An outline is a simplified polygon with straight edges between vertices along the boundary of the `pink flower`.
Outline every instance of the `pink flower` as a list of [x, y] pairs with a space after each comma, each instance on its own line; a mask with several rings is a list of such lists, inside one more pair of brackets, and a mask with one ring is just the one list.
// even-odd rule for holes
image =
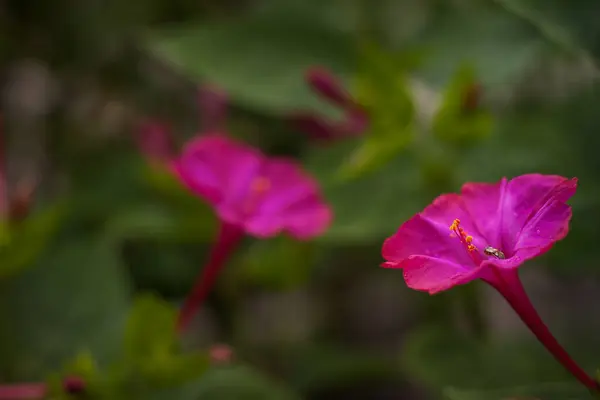
[[174, 167], [182, 182], [194, 193], [211, 203], [220, 219], [225, 223], [241, 227], [245, 232], [261, 238], [270, 237], [285, 231], [297, 239], [306, 239], [321, 234], [328, 226], [331, 220], [331, 209], [324, 202], [317, 183], [300, 168], [294, 161], [282, 158], [265, 156], [258, 150], [224, 136], [210, 134], [193, 140], [186, 145], [180, 158], [174, 163]]
[[307, 133], [312, 138], [318, 140], [329, 141], [359, 136], [368, 128], [369, 120], [365, 110], [361, 107], [344, 87], [340, 81], [329, 71], [321, 67], [315, 67], [308, 70], [305, 78], [312, 90], [330, 102], [343, 109], [345, 113], [344, 118], [340, 121], [330, 121], [315, 113], [311, 112], [300, 112], [296, 113], [290, 117], [292, 124], [299, 130]]
[[221, 229], [207, 265], [185, 302], [180, 312], [178, 326], [180, 330], [184, 329], [208, 293], [227, 258], [245, 233], [262, 238], [266, 238], [285, 232], [298, 239], [308, 239], [323, 233], [332, 220], [331, 209], [323, 200], [316, 182], [304, 172], [294, 161], [276, 157], [267, 157], [258, 150], [222, 135], [208, 134], [192, 140], [186, 145], [180, 158], [172, 162], [172, 168], [182, 181], [192, 192], [212, 205], [221, 221]]
[[571, 209], [565, 202], [576, 192], [577, 180], [553, 175], [530, 174], [520, 176], [508, 181], [504, 178], [496, 184], [478, 183], [469, 183], [463, 186], [460, 194], [445, 194], [434, 200], [432, 204], [403, 224], [396, 233], [385, 241], [381, 253], [386, 261], [382, 267], [403, 269], [404, 279], [409, 287], [434, 294], [479, 278], [496, 288], [541, 342], [572, 374], [591, 390], [597, 390], [597, 384], [575, 363], [558, 343], [540, 318], [528, 298], [518, 277], [518, 268], [526, 261], [544, 253], [568, 233]]
[[174, 151], [174, 146], [170, 134], [170, 129], [166, 126], [157, 122], [151, 121], [143, 121], [139, 127], [136, 138], [137, 146], [141, 153], [152, 162], [157, 162], [161, 163], [170, 159]]

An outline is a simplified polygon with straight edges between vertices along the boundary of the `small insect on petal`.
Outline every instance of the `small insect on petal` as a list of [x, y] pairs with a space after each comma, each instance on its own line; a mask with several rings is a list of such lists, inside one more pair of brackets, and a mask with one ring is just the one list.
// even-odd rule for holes
[[493, 247], [489, 246], [484, 249], [484, 254], [485, 254], [489, 256], [493, 256], [499, 259], [505, 259], [505, 256], [503, 252]]

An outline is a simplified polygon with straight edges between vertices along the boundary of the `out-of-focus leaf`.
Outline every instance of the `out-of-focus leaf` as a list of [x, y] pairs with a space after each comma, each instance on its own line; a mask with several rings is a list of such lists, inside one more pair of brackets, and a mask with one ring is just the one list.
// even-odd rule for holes
[[430, 56], [420, 72], [427, 81], [440, 86], [451, 77], [457, 67], [465, 62], [472, 63], [483, 85], [492, 87], [513, 81], [520, 76], [545, 46], [544, 40], [540, 37], [537, 31], [527, 23], [501, 10], [490, 2], [472, 2], [468, 6], [454, 5], [447, 3], [442, 4], [424, 30], [417, 38], [417, 43], [428, 48]]
[[539, 384], [492, 390], [461, 390], [454, 388], [447, 388], [444, 392], [446, 400], [581, 400], [592, 399], [592, 397], [587, 389], [576, 383], [541, 383]]
[[176, 349], [177, 341], [175, 326], [177, 312], [174, 308], [157, 297], [150, 294], [145, 294], [137, 297], [134, 302], [126, 326], [124, 344], [125, 358], [132, 362], [146, 364], [169, 356]]
[[[484, 344], [439, 326], [416, 329], [407, 339], [401, 357], [406, 372], [416, 379], [440, 391], [446, 387], [461, 388], [472, 388], [472, 390], [485, 390], [491, 387], [508, 387], [522, 385], [529, 385], [533, 382], [569, 382], [572, 377], [552, 357], [542, 346], [533, 339], [521, 342]], [[584, 367], [595, 363], [594, 354], [590, 355], [586, 345], [577, 347], [577, 342], [573, 342], [569, 348], [570, 352]]]
[[539, 35], [550, 43], [571, 54], [584, 55], [584, 49], [588, 50], [597, 55], [600, 51], [600, 33], [595, 16], [600, 9], [594, 1], [584, 1], [576, 6], [572, 4], [558, 0], [551, 0], [547, 1], [533, 0], [520, 1], [514, 0], [495, 0], [496, 4], [509, 14], [529, 24], [538, 31]]
[[[236, 365], [230, 366], [216, 367], [209, 370], [198, 381], [191, 383], [185, 388], [186, 399], [211, 399], [234, 400], [283, 400], [300, 399], [297, 395], [293, 393], [286, 387], [277, 382], [271, 380], [252, 369], [244, 366]], [[163, 397], [159, 398], [175, 398], [173, 397]], [[158, 392], [156, 396], [162, 395]]]
[[217, 220], [211, 207], [206, 203], [186, 190], [168, 170], [151, 166], [140, 169], [145, 184], [152, 192], [148, 194], [148, 199], [142, 202], [133, 202], [129, 207], [123, 208], [109, 219], [107, 228], [110, 234], [119, 239], [155, 239], [182, 242], [201, 242], [206, 241], [214, 237]]
[[134, 304], [127, 323], [124, 345], [125, 353], [123, 361], [127, 369], [133, 368], [144, 379], [148, 380], [148, 386], [172, 386], [199, 377], [208, 366], [208, 356], [203, 353], [197, 353], [183, 354], [179, 352], [178, 340], [175, 328], [177, 310], [154, 295], [146, 294], [138, 296]]
[[50, 242], [53, 236], [57, 231], [65, 213], [66, 206], [65, 202], [53, 205], [29, 215], [26, 219], [14, 226], [2, 225], [3, 236], [4, 236], [0, 245], [0, 279], [9, 276], [28, 266], [37, 259], [40, 254]]
[[277, 290], [288, 289], [304, 284], [309, 278], [313, 271], [313, 244], [309, 242], [302, 242], [283, 235], [273, 239], [256, 241], [244, 252], [240, 254], [238, 262], [233, 262], [236, 266], [232, 271], [241, 282]]
[[232, 22], [207, 25], [197, 23], [150, 35], [147, 43], [152, 51], [193, 78], [213, 82], [226, 90], [233, 100], [255, 110], [279, 115], [302, 109], [333, 113], [333, 109], [312, 93], [304, 81], [304, 71], [312, 65], [325, 65], [340, 77], [348, 77], [354, 60], [352, 36], [326, 23], [324, 19], [314, 17], [314, 12], [306, 7], [297, 8], [294, 12], [278, 12], [289, 2], [275, 2], [271, 9]]
[[0, 280], [0, 339], [0, 371], [4, 377], [17, 380], [36, 379], [58, 368], [77, 353], [87, 349], [102, 363], [113, 359], [119, 347], [123, 321], [129, 300], [129, 287], [118, 258], [114, 244], [102, 237], [71, 237], [60, 245], [48, 247], [32, 266], [17, 275]]
[[348, 158], [341, 167], [341, 176], [354, 177], [367, 172], [371, 172], [384, 164], [406, 148], [414, 136], [414, 124], [415, 110], [410, 91], [407, 78], [408, 66], [412, 67], [412, 58], [408, 58], [405, 53], [397, 54], [388, 52], [370, 43], [365, 43], [362, 48], [361, 68], [357, 77], [357, 101], [365, 108], [369, 121], [369, 127], [365, 134], [365, 140]]
[[313, 148], [305, 160], [306, 167], [314, 174], [321, 184], [325, 196], [335, 213], [333, 224], [324, 235], [320, 236], [317, 240], [342, 243], [372, 243], [383, 239], [395, 231], [399, 225], [413, 214], [421, 210], [426, 203], [420, 171], [415, 166], [416, 159], [411, 152], [395, 158], [378, 170], [366, 176], [361, 176], [351, 180], [340, 179], [336, 171], [351, 149], [356, 146], [356, 141], [347, 140], [324, 148]]
[[474, 70], [468, 66], [462, 66], [456, 73], [444, 93], [441, 106], [433, 118], [432, 127], [433, 133], [439, 140], [457, 145], [471, 146], [490, 135], [493, 128], [493, 118], [490, 112], [481, 105], [482, 88], [477, 79]]
[[307, 347], [303, 346], [287, 356], [293, 366], [292, 379], [293, 386], [305, 393], [339, 385], [345, 385], [349, 382], [386, 382], [396, 380], [400, 378], [397, 367], [393, 361], [384, 357], [349, 348], [344, 348], [332, 345], [315, 345]]

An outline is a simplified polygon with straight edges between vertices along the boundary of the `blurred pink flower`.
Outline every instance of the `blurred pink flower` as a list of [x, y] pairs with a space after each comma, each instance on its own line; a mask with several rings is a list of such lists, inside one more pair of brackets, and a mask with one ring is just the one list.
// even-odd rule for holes
[[195, 194], [207, 201], [213, 206], [221, 222], [220, 232], [206, 268], [184, 305], [180, 314], [179, 329], [183, 329], [206, 295], [227, 257], [244, 233], [263, 238], [271, 237], [285, 231], [297, 239], [308, 239], [323, 233], [333, 219], [331, 209], [324, 201], [316, 181], [306, 174], [295, 161], [277, 157], [268, 157], [256, 149], [222, 135], [208, 134], [191, 140], [184, 148], [181, 156], [172, 163], [172, 169], [183, 183]]
[[191, 141], [186, 145], [180, 158], [175, 162], [174, 167], [182, 182], [192, 191], [212, 204], [221, 220], [226, 223], [239, 226], [249, 234], [259, 237], [269, 237], [285, 231], [294, 237], [300, 239], [310, 238], [323, 232], [331, 221], [331, 211], [321, 196], [317, 182], [305, 173], [295, 161], [282, 158], [265, 156], [258, 150], [229, 138], [217, 135], [206, 135]]
[[409, 287], [434, 294], [477, 279], [481, 279], [497, 289], [536, 336], [565, 368], [590, 389], [597, 390], [597, 385], [569, 356], [552, 335], [539, 316], [530, 301], [518, 277], [518, 268], [526, 261], [544, 253], [568, 233], [571, 216], [571, 207], [565, 203], [576, 192], [577, 180], [554, 175], [529, 174], [517, 177], [509, 181], [505, 178], [496, 184], [478, 183], [468, 183], [463, 186], [460, 194], [444, 194], [434, 200], [432, 204], [403, 224], [395, 234], [383, 243], [382, 256], [386, 261], [382, 267], [403, 269], [404, 279]]
[[369, 121], [367, 114], [363, 108], [359, 105], [342, 84], [331, 72], [324, 68], [320, 67], [314, 67], [307, 70], [305, 78], [311, 89], [324, 98], [344, 110], [344, 118], [340, 121], [331, 121], [321, 116], [314, 112], [298, 112], [293, 114], [290, 118], [291, 123], [299, 130], [306, 133], [315, 140], [330, 141], [359, 136], [363, 134], [368, 127]]
[[171, 137], [170, 130], [168, 127], [155, 121], [146, 120], [140, 123], [136, 138], [137, 146], [141, 153], [148, 159], [153, 162], [165, 162], [171, 159], [174, 153], [174, 144]]

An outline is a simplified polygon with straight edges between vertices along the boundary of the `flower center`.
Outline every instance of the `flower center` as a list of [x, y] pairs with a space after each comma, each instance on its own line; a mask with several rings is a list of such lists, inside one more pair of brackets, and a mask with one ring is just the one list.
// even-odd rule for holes
[[258, 176], [252, 181], [250, 189], [253, 194], [262, 194], [269, 190], [271, 186], [270, 180], [266, 178], [261, 176]]
[[262, 195], [263, 195], [271, 189], [271, 183], [269, 179], [262, 176], [259, 176], [254, 178], [250, 185], [249, 193], [244, 205], [243, 209], [246, 214], [251, 214], [254, 210], [256, 206]]

